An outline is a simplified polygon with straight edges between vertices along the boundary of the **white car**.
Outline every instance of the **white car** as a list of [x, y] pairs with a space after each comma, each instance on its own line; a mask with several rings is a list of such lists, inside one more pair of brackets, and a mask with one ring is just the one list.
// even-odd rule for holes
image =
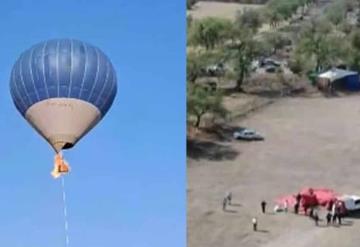
[[264, 139], [264, 137], [260, 134], [254, 130], [245, 128], [243, 129], [238, 130], [233, 133], [233, 137], [238, 140], [241, 139], [239, 140], [256, 141], [263, 141]]
[[344, 202], [345, 206], [345, 208], [349, 211], [351, 211], [360, 210], [360, 196], [354, 195], [342, 195], [342, 196], [338, 198], [340, 200]]

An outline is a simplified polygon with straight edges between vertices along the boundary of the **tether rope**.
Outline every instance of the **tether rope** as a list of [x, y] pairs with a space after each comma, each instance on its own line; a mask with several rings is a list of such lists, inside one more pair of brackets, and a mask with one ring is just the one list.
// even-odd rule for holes
[[67, 210], [66, 197], [65, 184], [65, 180], [63, 176], [61, 179], [62, 186], [63, 204], [64, 219], [64, 223], [65, 241], [65, 246], [68, 247], [69, 247], [69, 242], [68, 227]]

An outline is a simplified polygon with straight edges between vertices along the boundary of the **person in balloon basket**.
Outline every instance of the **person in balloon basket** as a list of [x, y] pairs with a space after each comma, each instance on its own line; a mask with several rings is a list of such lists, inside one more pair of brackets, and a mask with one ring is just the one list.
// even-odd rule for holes
[[51, 174], [55, 179], [61, 177], [59, 176], [63, 175], [67, 174], [70, 170], [70, 168], [68, 164], [63, 158], [61, 154], [62, 153], [57, 153], [59, 154], [56, 154], [54, 162], [54, 168]]

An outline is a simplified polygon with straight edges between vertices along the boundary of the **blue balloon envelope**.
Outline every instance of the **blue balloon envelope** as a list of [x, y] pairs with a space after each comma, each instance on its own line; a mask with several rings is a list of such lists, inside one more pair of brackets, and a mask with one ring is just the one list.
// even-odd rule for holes
[[12, 70], [10, 82], [10, 90], [15, 106], [22, 115], [50, 144], [58, 152], [63, 149], [74, 147], [77, 141], [96, 125], [105, 115], [113, 103], [117, 90], [117, 82], [116, 73], [110, 60], [100, 49], [85, 42], [71, 39], [56, 39], [39, 43], [22, 53], [14, 65]]

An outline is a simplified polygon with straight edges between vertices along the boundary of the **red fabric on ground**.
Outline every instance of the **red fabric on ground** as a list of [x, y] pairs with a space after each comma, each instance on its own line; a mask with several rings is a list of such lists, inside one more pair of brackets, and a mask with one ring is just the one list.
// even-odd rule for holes
[[[330, 203], [331, 200], [335, 201], [337, 196], [336, 192], [330, 189], [324, 188], [303, 188], [300, 192], [300, 193], [302, 197], [301, 201], [301, 205], [315, 206], [319, 205], [321, 206], [325, 206]], [[288, 195], [282, 196], [276, 199], [275, 202], [281, 206], [284, 205], [284, 204], [287, 199], [289, 207], [293, 207], [295, 205], [296, 201], [296, 196], [297, 192], [292, 195]]]

